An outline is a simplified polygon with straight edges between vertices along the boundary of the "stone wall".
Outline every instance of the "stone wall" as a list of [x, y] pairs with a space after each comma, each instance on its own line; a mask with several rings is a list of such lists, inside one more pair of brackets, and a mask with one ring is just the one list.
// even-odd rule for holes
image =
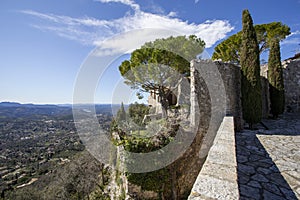
[[282, 63], [283, 67], [283, 73], [285, 89], [285, 95], [286, 111], [289, 112], [300, 112], [300, 59], [296, 59], [294, 60], [287, 60]]
[[[241, 117], [240, 90], [240, 69], [238, 66], [228, 63], [213, 62], [209, 60], [193, 60], [191, 63], [191, 75], [190, 79], [191, 89], [190, 99], [191, 103], [191, 115], [190, 113], [191, 124], [196, 126], [197, 133], [195, 138], [189, 149], [185, 152], [183, 156], [174, 163], [173, 163], [177, 170], [176, 171], [178, 182], [178, 194], [180, 198], [186, 198], [186, 192], [190, 191], [201, 169], [215, 138], [216, 134], [225, 115], [233, 115], [236, 122], [235, 129], [240, 130], [242, 126]], [[234, 124], [232, 124], [232, 129], [234, 129]]]
[[[199, 104], [197, 103], [203, 101], [208, 98], [212, 101], [221, 101], [213, 103], [220, 109], [225, 109], [225, 114], [227, 115], [234, 116], [236, 130], [242, 130], [242, 119], [241, 94], [241, 78], [240, 67], [231, 63], [225, 63], [217, 61], [205, 60], [193, 60], [191, 63], [191, 113], [191, 120], [193, 124], [197, 120], [195, 116], [198, 111]], [[216, 87], [211, 86], [206, 96], [198, 96], [204, 88], [200, 85], [207, 85], [208, 87], [211, 85], [215, 85], [218, 84], [220, 86]], [[210, 73], [216, 74], [213, 76], [207, 74]], [[223, 112], [223, 110], [221, 111], [216, 109], [217, 112]], [[206, 104], [201, 106], [207, 106]]]
[[[237, 130], [242, 130], [242, 120], [241, 95], [240, 91], [241, 87], [240, 74], [240, 67], [229, 63], [206, 61], [192, 61], [191, 100], [192, 107], [196, 105], [197, 101], [203, 101], [203, 98], [195, 98], [201, 89], [201, 80], [202, 80], [200, 71], [210, 62], [210, 65], [217, 65], [218, 70], [221, 75], [226, 93], [226, 114], [234, 117], [225, 117], [215, 137], [214, 137], [214, 133], [207, 133], [207, 136], [216, 138], [211, 146], [209, 142], [206, 145], [205, 136], [201, 145], [210, 147], [206, 160], [195, 182], [189, 198], [190, 200], [195, 199], [238, 199], [239, 195], [237, 179], [235, 143], [234, 135], [235, 133], [233, 126]], [[290, 60], [283, 61], [283, 71], [285, 90], [286, 111], [291, 112], [300, 112], [300, 59], [296, 60]], [[269, 84], [267, 78], [268, 67], [265, 65], [261, 67], [262, 95], [263, 117], [268, 118], [270, 110], [269, 89]], [[195, 108], [194, 110], [195, 114], [197, 111]]]
[[[285, 111], [288, 112], [300, 112], [300, 59], [289, 59], [282, 62], [285, 93]], [[267, 75], [268, 69], [268, 65], [266, 64], [261, 67], [261, 74], [263, 81], [263, 114], [264, 117], [268, 117], [268, 116], [270, 109], [270, 103], [269, 99]]]
[[[240, 100], [241, 96], [240, 89], [240, 67], [228, 63], [214, 62], [217, 66], [223, 80], [226, 93], [226, 114], [235, 117], [225, 117], [219, 129], [212, 145], [208, 152], [208, 155], [204, 164], [194, 184], [188, 200], [201, 199], [239, 199], [239, 194], [237, 178], [237, 169], [235, 143], [235, 132], [233, 126], [236, 130], [242, 128], [242, 112]], [[300, 112], [300, 59], [290, 59], [283, 62], [283, 71], [285, 90], [286, 112]], [[261, 66], [262, 95], [263, 117], [265, 118], [269, 116], [270, 109], [269, 90], [269, 84], [267, 78], [268, 65]], [[191, 83], [196, 85], [191, 87], [191, 97], [194, 95], [197, 96], [197, 90], [199, 93], [199, 80], [201, 80], [199, 71], [207, 61], [200, 61], [196, 62], [192, 63], [193, 70], [194, 76], [198, 77], [198, 83], [192, 79]], [[205, 147], [205, 135], [201, 145]], [[191, 98], [193, 101], [202, 100], [199, 98]], [[206, 133], [213, 137], [212, 133]], [[192, 102], [194, 105], [196, 102]]]
[[[127, 178], [125, 174], [125, 167], [123, 163], [124, 163], [125, 157], [124, 147], [120, 145], [115, 149], [115, 152], [111, 152], [111, 162], [113, 163], [113, 167], [111, 171], [109, 184], [107, 188], [109, 192], [110, 199], [115, 199], [126, 198], [128, 195], [128, 182]], [[117, 133], [113, 132], [112, 134], [112, 138], [117, 141], [121, 140], [120, 139], [119, 135]]]
[[224, 83], [226, 94], [226, 115], [233, 116], [234, 118], [234, 122], [235, 130], [238, 131], [242, 130], [243, 126], [242, 114], [241, 97], [241, 74], [240, 67], [234, 64], [230, 63], [214, 62], [218, 67], [218, 69], [221, 74]]
[[[216, 198], [228, 195], [238, 198], [238, 194], [236, 182], [235, 156], [234, 129], [238, 131], [242, 129], [243, 125], [241, 102], [241, 78], [240, 67], [233, 64], [207, 60], [193, 60], [191, 63], [190, 92], [189, 100], [190, 102], [190, 124], [195, 127], [196, 135], [191, 145], [181, 157], [172, 164], [177, 182], [175, 187], [179, 199], [186, 199], [192, 187], [194, 186], [190, 199], [200, 195], [201, 199], [203, 197]], [[300, 90], [300, 60], [292, 60], [284, 62], [284, 76], [286, 95], [286, 105], [294, 111], [299, 110]], [[268, 82], [266, 78], [267, 71], [267, 67], [261, 67], [262, 80], [263, 106], [263, 116], [268, 118], [269, 108]], [[149, 197], [159, 195], [149, 191], [142, 191], [141, 188], [130, 186], [129, 188], [123, 187], [126, 193], [135, 193]], [[204, 167], [199, 175], [199, 173], [204, 163]], [[225, 117], [226, 115], [232, 117]]]
[[188, 199], [190, 200], [203, 199], [201, 200], [210, 199], [239, 199], [239, 194], [237, 176], [237, 164], [236, 157], [235, 140], [234, 121], [233, 117], [224, 117], [223, 121], [218, 131], [212, 147], [203, 166], [201, 171], [198, 176], [194, 184], [190, 195]]

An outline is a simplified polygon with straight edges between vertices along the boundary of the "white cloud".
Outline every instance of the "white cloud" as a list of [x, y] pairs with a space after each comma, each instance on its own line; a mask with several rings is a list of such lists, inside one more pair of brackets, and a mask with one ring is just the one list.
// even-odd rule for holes
[[150, 5], [145, 7], [146, 10], [149, 10], [153, 13], [160, 14], [164, 14], [165, 12], [163, 8], [156, 4], [152, 1], [151, 1], [146, 2], [150, 4]]
[[53, 32], [59, 36], [62, 37], [79, 42], [82, 44], [87, 45], [91, 45], [91, 40], [95, 40], [98, 38], [97, 35], [87, 31], [76, 29], [70, 27], [52, 26], [30, 25], [33, 27], [40, 30], [45, 31]]
[[177, 17], [178, 16], [176, 12], [171, 11], [167, 16], [170, 17]]
[[297, 31], [291, 32], [291, 34], [287, 37], [290, 37], [296, 35], [300, 35], [300, 31], [298, 29]]
[[109, 24], [110, 22], [106, 20], [98, 20], [94, 18], [88, 18], [88, 17], [77, 19], [79, 18], [74, 18], [66, 16], [61, 15], [47, 14], [42, 13], [30, 10], [23, 10], [22, 13], [34, 16], [48, 21], [51, 22], [59, 24], [63, 24], [73, 26], [79, 25], [88, 26], [105, 26]]
[[111, 3], [109, 2], [121, 3], [129, 6], [135, 10], [140, 10], [140, 6], [133, 1], [131, 0], [95, 0], [103, 3]]
[[103, 41], [99, 41], [95, 42], [95, 45], [98, 46], [97, 50], [94, 55], [100, 56], [104, 56], [116, 54], [121, 53], [119, 54], [129, 53], [133, 51], [135, 49], [140, 47], [146, 42], [153, 41], [158, 38], [165, 38], [171, 35], [175, 36], [180, 35], [182, 35], [182, 33], [173, 30], [150, 28], [147, 28], [143, 29], [137, 29], [120, 34]]
[[[117, 40], [119, 42], [110, 44], [111, 48], [123, 49], [122, 45], [128, 46], [128, 41], [135, 44], [142, 44], [147, 41], [157, 38], [167, 37], [176, 34], [187, 35], [195, 34], [206, 42], [206, 47], [210, 47], [220, 40], [226, 37], [226, 34], [233, 30], [233, 28], [227, 20], [218, 20], [208, 21], [198, 24], [185, 21], [175, 17], [176, 13], [172, 12], [167, 15], [160, 15], [141, 11], [134, 1], [130, 0], [96, 0], [103, 3], [112, 2], [119, 2], [130, 6], [135, 9], [134, 14], [125, 14], [125, 16], [121, 18], [109, 20], [104, 20], [87, 17], [81, 18], [73, 18], [68, 16], [64, 16], [52, 14], [47, 14], [29, 10], [22, 11], [23, 14], [31, 15], [44, 20], [43, 24], [35, 24], [34, 27], [40, 29], [53, 32], [59, 36], [78, 41], [84, 44], [97, 46], [102, 45], [110, 46], [107, 43], [103, 42], [114, 35], [134, 30], [149, 29], [146, 32], [142, 31], [135, 35], [130, 35], [126, 36], [124, 41]], [[154, 33], [149, 30], [153, 30], [157, 30]], [[170, 30], [167, 32], [164, 30]]]
[[288, 38], [290, 39], [286, 39], [281, 42], [281, 45], [296, 45], [300, 44], [300, 38]]
[[300, 40], [299, 36], [300, 34], [300, 30], [295, 30], [297, 31], [291, 32], [292, 33], [285, 38], [287, 39], [284, 39], [281, 43], [281, 45], [296, 45], [300, 44]]

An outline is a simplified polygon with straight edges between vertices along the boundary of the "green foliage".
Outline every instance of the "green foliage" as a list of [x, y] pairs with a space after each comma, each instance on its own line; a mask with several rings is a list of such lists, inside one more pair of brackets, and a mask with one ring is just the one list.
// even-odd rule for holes
[[[162, 194], [170, 190], [170, 173], [167, 167], [159, 170], [151, 172], [143, 173], [128, 173], [126, 174], [128, 181], [136, 185], [140, 186], [144, 190], [154, 191]], [[158, 141], [153, 140], [153, 137], [147, 137], [149, 138], [130, 136], [124, 136], [119, 144], [123, 146], [126, 151], [137, 153], [147, 153], [158, 150], [169, 143], [173, 139], [160, 136]], [[126, 160], [130, 160], [129, 154], [127, 156]], [[133, 164], [138, 164], [137, 162]], [[156, 142], [159, 141], [159, 143]]]
[[180, 75], [185, 76], [189, 76], [190, 60], [194, 58], [202, 52], [205, 44], [202, 40], [193, 35], [188, 37], [185, 36], [171, 37], [164, 39], [158, 39], [153, 42], [145, 43], [141, 48], [134, 51], [131, 55], [131, 59], [125, 61], [118, 67], [121, 74], [125, 79], [125, 83], [135, 89], [145, 92], [155, 92], [160, 98], [160, 102], [163, 108], [163, 112], [164, 116], [170, 104], [168, 101], [168, 97], [176, 86], [181, 78]]
[[123, 122], [126, 121], [126, 112], [124, 106], [122, 101], [121, 106], [117, 113], [116, 118], [117, 119], [115, 119], [117, 123]]
[[128, 110], [130, 119], [132, 119], [134, 123], [135, 123], [140, 126], [142, 126], [142, 122], [144, 118], [145, 115], [149, 114], [149, 106], [148, 106], [144, 104], [138, 104], [136, 101], [134, 104], [130, 104], [129, 108]]
[[[168, 120], [164, 119], [159, 120], [155, 121], [151, 121], [150, 126], [153, 126], [150, 132], [154, 131], [156, 133], [151, 135], [145, 134], [144, 137], [137, 136], [131, 133], [127, 134], [119, 133], [120, 139], [116, 145], [123, 145], [124, 149], [128, 152], [141, 153], [147, 153], [155, 151], [162, 151], [161, 148], [165, 146], [171, 142], [174, 142], [173, 138], [178, 130], [179, 126], [180, 125], [174, 126], [174, 123], [171, 123], [170, 117]], [[167, 192], [171, 191], [171, 174], [170, 167], [166, 167], [156, 171], [144, 173], [127, 173], [128, 181], [139, 186], [144, 190], [148, 190], [158, 192], [162, 196], [168, 196]], [[135, 161], [131, 159], [130, 154], [126, 154], [126, 159], [129, 163], [134, 165], [138, 165], [140, 163], [134, 163]], [[159, 160], [153, 162], [159, 162]], [[159, 126], [161, 128], [156, 128]]]
[[[256, 25], [254, 27], [256, 33], [257, 39], [257, 41], [260, 47], [259, 50], [260, 54], [261, 53], [269, 49], [271, 41], [273, 38], [277, 38], [281, 40], [285, 39], [290, 33], [290, 28], [286, 25], [285, 25], [280, 22], [272, 22], [272, 23]], [[212, 59], [214, 60], [218, 59], [222, 59], [222, 61], [231, 61], [239, 63], [240, 61], [240, 54], [242, 46], [242, 31], [239, 32], [231, 36], [227, 39], [225, 40], [215, 47], [215, 51], [213, 54]]]
[[170, 189], [170, 173], [168, 168], [165, 168], [151, 172], [145, 173], [128, 173], [127, 175], [128, 181], [139, 186], [144, 190], [146, 190], [158, 192], [163, 192], [167, 190], [167, 187], [169, 191]]
[[[196, 36], [194, 35], [187, 36], [189, 37], [183, 36], [171, 37], [164, 39], [158, 39], [153, 42], [144, 43], [146, 44], [141, 48], [147, 48], [159, 50], [164, 50], [168, 52], [172, 52], [173, 54], [182, 57], [178, 59], [184, 59], [188, 61], [189, 62], [193, 59], [195, 59], [198, 55], [202, 53], [205, 46], [205, 42]], [[182, 66], [178, 66], [178, 70], [182, 73], [183, 73], [187, 70]]]
[[203, 50], [205, 45], [204, 41], [194, 35], [187, 37], [185, 36], [171, 37], [164, 39], [158, 39], [152, 42], [145, 43], [141, 48], [134, 51], [131, 55], [131, 59], [123, 62], [119, 68], [121, 75], [123, 76], [129, 71], [141, 65], [146, 65], [152, 63], [157, 63], [167, 65], [173, 68], [177, 71], [183, 74], [189, 74], [189, 64], [190, 60], [195, 59]]
[[147, 130], [151, 133], [159, 133], [157, 132], [162, 131], [166, 132], [168, 131], [167, 128], [167, 124], [166, 120], [162, 119], [158, 120], [154, 120], [150, 121], [147, 125]]
[[222, 59], [222, 61], [231, 61], [239, 63], [240, 57], [240, 49], [242, 37], [241, 38], [242, 32], [240, 32], [231, 36], [226, 40], [225, 40], [215, 47], [215, 50], [212, 57], [213, 60]]
[[35, 189], [31, 188], [30, 189], [26, 188], [28, 189], [19, 189], [11, 191], [8, 191], [3, 200], [40, 200], [42, 196], [42, 193], [39, 191]]
[[113, 118], [110, 124], [110, 133], [117, 132], [119, 131], [119, 127], [117, 121], [116, 122], [115, 118]]
[[156, 141], [151, 138], [138, 137], [132, 136], [127, 136], [123, 138], [122, 139], [121, 145], [123, 145], [126, 151], [137, 153], [149, 153], [149, 152], [161, 149], [162, 147], [167, 145], [173, 139], [162, 136], [160, 136], [159, 141], [159, 142]]
[[284, 94], [284, 90], [283, 73], [281, 64], [280, 49], [279, 39], [277, 38], [276, 38], [271, 41], [269, 58], [268, 65], [268, 70], [269, 90], [270, 94], [271, 112], [274, 118], [277, 118], [279, 114], [282, 114], [284, 110], [284, 100], [285, 102]]
[[243, 22], [242, 38], [241, 61], [242, 80], [241, 81], [243, 118], [246, 122], [250, 124], [250, 127], [252, 127], [252, 124], [260, 122], [262, 113], [262, 108], [261, 85], [260, 73], [259, 52], [259, 47], [257, 41], [256, 34], [251, 16], [248, 10], [244, 10], [243, 13], [242, 24]]
[[120, 109], [118, 110], [116, 118], [113, 118], [110, 125], [110, 133], [116, 132], [120, 133], [131, 132], [131, 134], [138, 134], [145, 132], [145, 124], [143, 124], [143, 120], [145, 115], [149, 114], [149, 109], [150, 109], [147, 105], [141, 104], [137, 103], [131, 104], [130, 104], [128, 109], [128, 113], [126, 113], [123, 104], [122, 104]]

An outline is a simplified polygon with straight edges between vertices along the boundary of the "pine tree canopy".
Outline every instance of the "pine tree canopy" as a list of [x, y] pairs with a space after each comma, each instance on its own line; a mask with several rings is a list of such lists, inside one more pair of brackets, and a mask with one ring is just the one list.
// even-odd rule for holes
[[[277, 38], [281, 40], [285, 39], [291, 32], [290, 33], [290, 28], [286, 25], [285, 25], [280, 22], [272, 22], [272, 23], [256, 25], [254, 27], [256, 33], [257, 41], [259, 45], [259, 53], [261, 53], [269, 49], [270, 49], [270, 42], [273, 38]], [[242, 31], [239, 32], [231, 36], [216, 46], [212, 58], [213, 59], [215, 60], [220, 59], [223, 61], [231, 61], [235, 62], [240, 63], [240, 59], [242, 40]]]

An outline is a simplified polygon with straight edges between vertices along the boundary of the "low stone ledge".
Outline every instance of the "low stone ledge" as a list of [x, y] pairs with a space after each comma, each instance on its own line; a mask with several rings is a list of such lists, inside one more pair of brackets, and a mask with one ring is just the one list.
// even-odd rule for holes
[[224, 117], [223, 121], [218, 131], [213, 144], [209, 152], [206, 160], [195, 182], [190, 195], [188, 199], [192, 200], [205, 199], [203, 200], [220, 199], [239, 199], [239, 194], [237, 178], [237, 166], [236, 157], [235, 142], [234, 121], [233, 117]]

